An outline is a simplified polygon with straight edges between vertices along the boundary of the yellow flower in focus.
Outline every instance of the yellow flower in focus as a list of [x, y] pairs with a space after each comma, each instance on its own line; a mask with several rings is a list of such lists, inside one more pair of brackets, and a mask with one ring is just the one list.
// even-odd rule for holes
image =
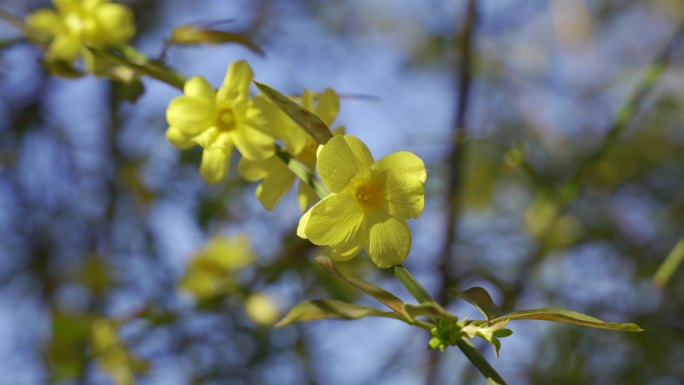
[[297, 234], [317, 245], [331, 247], [331, 258], [338, 260], [347, 260], [353, 257], [364, 247], [372, 260], [379, 268], [387, 268], [401, 263], [407, 257], [411, 244], [411, 233], [405, 220], [418, 217], [424, 208], [424, 184], [426, 180], [426, 171], [423, 161], [412, 153], [402, 151], [391, 154], [375, 162], [370, 152], [364, 143], [354, 136], [335, 136], [319, 150], [317, 168], [322, 181], [332, 193], [316, 204], [300, 218]]
[[[256, 196], [266, 210], [272, 210], [283, 196], [289, 191], [296, 179], [295, 175], [282, 160], [275, 156], [262, 161], [252, 161], [242, 158], [239, 163], [238, 171], [244, 179], [254, 182], [264, 180], [256, 189]], [[311, 170], [315, 168], [318, 143], [303, 129], [292, 120], [276, 106], [264, 97], [256, 97], [254, 101], [263, 112], [267, 120], [267, 124], [274, 136], [282, 141], [286, 152], [301, 162]], [[318, 102], [314, 104], [314, 95], [308, 90], [304, 90], [301, 102], [302, 107], [316, 114], [329, 127], [337, 117], [340, 105], [338, 95], [331, 89], [327, 89], [317, 98]], [[301, 212], [305, 211], [319, 198], [314, 190], [307, 184], [300, 181], [298, 186], [297, 199]]]
[[235, 146], [244, 158], [255, 161], [266, 160], [275, 154], [274, 138], [263, 132], [265, 121], [261, 112], [249, 97], [249, 89], [254, 74], [246, 61], [238, 61], [230, 65], [222, 85], [216, 92], [203, 77], [193, 77], [185, 83], [183, 96], [177, 97], [170, 102], [166, 114], [169, 127], [166, 133], [167, 138], [176, 148], [185, 149], [199, 144], [203, 149], [200, 173], [208, 183], [217, 183], [226, 177], [230, 158]]
[[130, 9], [120, 4], [113, 4], [108, 0], [52, 0], [56, 9], [40, 9], [30, 14], [27, 18], [26, 23], [28, 27], [38, 38], [50, 41], [46, 54], [46, 60], [61, 60], [71, 63], [80, 55], [84, 56], [87, 66], [92, 60], [85, 46], [102, 47], [118, 47], [126, 44], [135, 33], [134, 15]]
[[245, 301], [245, 313], [252, 321], [259, 325], [266, 326], [272, 325], [277, 321], [280, 316], [279, 312], [271, 297], [269, 295], [262, 293], [256, 293], [250, 295]]
[[190, 262], [186, 273], [179, 285], [181, 289], [191, 293], [198, 299], [207, 299], [221, 295], [229, 294], [235, 291], [238, 286], [234, 273], [252, 263], [255, 258], [250, 245], [249, 240], [246, 236], [235, 236], [231, 237], [217, 236], [209, 241], [193, 258]]

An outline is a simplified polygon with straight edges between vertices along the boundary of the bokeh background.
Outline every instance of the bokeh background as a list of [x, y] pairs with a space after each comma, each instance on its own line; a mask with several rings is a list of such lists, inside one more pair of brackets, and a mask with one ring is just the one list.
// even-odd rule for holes
[[[450, 287], [484, 286], [506, 310], [558, 305], [609, 320], [640, 323], [646, 333], [626, 334], [532, 321], [510, 323], [515, 334], [504, 340], [500, 359], [484, 344], [481, 349], [510, 384], [633, 384], [672, 385], [684, 383], [684, 275], [675, 272], [666, 283], [653, 284], [654, 273], [684, 233], [684, 43], [678, 33], [684, 19], [684, 3], [678, 0], [391, 0], [191, 0], [127, 1], [135, 12], [139, 32], [133, 44], [151, 58], [159, 57], [172, 29], [179, 24], [220, 22], [215, 26], [249, 35], [266, 52], [263, 57], [239, 45], [170, 47], [165, 61], [187, 75], [202, 75], [218, 86], [230, 61], [248, 59], [260, 81], [291, 95], [331, 87], [344, 96], [338, 123], [367, 143], [377, 158], [401, 149], [417, 153], [429, 168], [425, 213], [411, 224], [415, 241], [406, 264], [428, 289], [460, 316], [478, 317], [474, 309], [443, 294]], [[234, 158], [228, 181], [208, 187], [197, 173], [200, 151], [178, 151], [165, 141], [165, 107], [179, 91], [152, 79], [144, 79], [145, 94], [134, 104], [122, 99], [119, 87], [95, 77], [72, 79], [50, 77], [38, 62], [41, 52], [7, 23], [0, 24], [0, 385], [131, 383], [131, 372], [139, 384], [481, 384], [485, 382], [456, 349], [438, 355], [427, 351], [427, 334], [391, 320], [321, 321], [273, 330], [273, 319], [304, 298], [335, 298], [376, 305], [345, 284], [326, 276], [311, 260], [317, 251], [293, 234], [300, 214], [292, 193], [272, 212], [265, 211], [254, 198], [255, 185], [238, 180]], [[247, 237], [254, 253], [247, 265], [213, 279], [226, 279], [223, 292], [203, 299], [180, 287], [188, 278], [190, 261], [231, 237]], [[375, 270], [364, 255], [343, 266], [344, 272], [371, 280], [409, 300], [409, 296], [388, 272]], [[48, 1], [1, 0], [1, 9], [23, 17]], [[116, 350], [97, 353], [100, 342], [115, 341]]]

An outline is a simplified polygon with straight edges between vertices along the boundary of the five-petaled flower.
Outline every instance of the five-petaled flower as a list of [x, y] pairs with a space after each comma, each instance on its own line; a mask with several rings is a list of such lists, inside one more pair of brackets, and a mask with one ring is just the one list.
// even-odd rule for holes
[[83, 56], [88, 67], [93, 67], [93, 60], [86, 46], [100, 47], [118, 47], [126, 44], [135, 33], [135, 28], [133, 12], [128, 8], [119, 4], [113, 4], [108, 0], [53, 0], [56, 9], [39, 9], [28, 16], [26, 22], [28, 27], [39, 40], [50, 41], [46, 53], [46, 61], [59, 60], [71, 63], [79, 56]]
[[168, 107], [166, 115], [169, 126], [165, 136], [177, 148], [184, 149], [197, 145], [201, 146], [203, 150], [200, 173], [208, 183], [220, 182], [227, 174], [229, 161], [235, 146], [244, 158], [255, 161], [269, 159], [275, 152], [274, 138], [263, 132], [265, 121], [261, 112], [249, 97], [249, 89], [253, 76], [250, 66], [244, 61], [238, 61], [230, 65], [223, 83], [217, 93], [203, 77], [193, 77], [184, 84], [184, 95], [172, 100]]
[[389, 155], [375, 162], [365, 143], [354, 137], [345, 135], [334, 137], [319, 150], [317, 168], [322, 180], [332, 193], [320, 201], [302, 216], [296, 233], [317, 245], [330, 246], [332, 259], [345, 260], [352, 258], [364, 247], [374, 263], [381, 268], [386, 268], [402, 263], [408, 254], [411, 244], [411, 233], [405, 220], [418, 217], [424, 208], [424, 185], [426, 178], [426, 170], [422, 159], [409, 152], [401, 151]]

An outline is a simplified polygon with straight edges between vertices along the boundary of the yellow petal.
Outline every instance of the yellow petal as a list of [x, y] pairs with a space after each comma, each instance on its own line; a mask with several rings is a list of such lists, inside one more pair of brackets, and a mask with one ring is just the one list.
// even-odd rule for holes
[[200, 168], [200, 173], [205, 180], [209, 183], [216, 183], [222, 180], [226, 177], [228, 169], [229, 158], [231, 154], [225, 148], [219, 147], [215, 147], [213, 148], [205, 148], [203, 152]]
[[424, 206], [424, 183], [426, 179], [426, 174], [425, 167], [421, 159], [411, 153], [402, 151], [391, 154], [383, 158], [373, 165], [372, 169], [385, 173], [386, 179], [385, 185], [386, 191], [387, 209], [389, 214], [399, 219], [417, 218], [422, 213]]
[[74, 12], [78, 10], [79, 8], [79, 1], [77, 0], [52, 0], [53, 3], [55, 7], [61, 14], [65, 14], [70, 12]]
[[303, 239], [307, 239], [307, 237], [305, 231], [313, 208], [305, 212], [300, 219], [298, 225], [296, 233], [299, 237]]
[[48, 9], [39, 9], [27, 16], [26, 23], [29, 29], [39, 34], [49, 38], [55, 36], [64, 30], [64, 26], [60, 17], [55, 11]]
[[261, 202], [265, 209], [272, 210], [278, 202], [289, 190], [294, 182], [295, 176], [279, 158], [273, 157], [277, 161], [272, 163], [267, 176], [256, 190], [256, 197]]
[[306, 235], [311, 242], [317, 245], [323, 245], [334, 246], [349, 239], [357, 232], [359, 227], [363, 224], [364, 214], [363, 208], [357, 203], [353, 193], [348, 191], [337, 194], [331, 194], [313, 206], [305, 231]]
[[135, 35], [134, 13], [128, 8], [122, 5], [116, 4], [103, 4], [96, 7], [94, 13], [95, 20], [100, 28], [98, 32], [102, 35], [99, 40], [105, 41], [109, 44], [114, 46], [124, 44]]
[[82, 45], [81, 41], [76, 37], [69, 34], [58, 34], [49, 46], [45, 54], [48, 61], [53, 60], [61, 60], [69, 62], [73, 62], [79, 55]]
[[271, 157], [275, 154], [275, 150], [274, 139], [270, 136], [248, 125], [242, 124], [235, 129], [232, 136], [236, 147], [242, 156], [250, 160], [265, 160]]
[[325, 145], [319, 150], [318, 155], [317, 169], [321, 178], [326, 186], [334, 193], [342, 191], [350, 182], [354, 178], [358, 176], [363, 177], [369, 174], [370, 167], [373, 163], [372, 155], [364, 143], [356, 137], [344, 135], [334, 137]]
[[246, 98], [249, 94], [249, 89], [253, 76], [253, 71], [246, 61], [242, 60], [230, 64], [223, 82], [217, 94], [217, 101], [221, 102], [239, 97]]
[[309, 185], [305, 183], [300, 181], [299, 184], [297, 196], [298, 206], [299, 204], [300, 211], [304, 212], [315, 202], [319, 199], [318, 195]]
[[347, 248], [341, 247], [343, 246], [334, 247], [330, 249], [330, 258], [337, 261], [347, 261], [351, 259], [357, 255], [361, 249], [362, 245], [358, 243], [356, 244], [352, 244]]
[[175, 147], [182, 150], [195, 146], [196, 144], [193, 142], [179, 130], [173, 127], [169, 127], [166, 132], [166, 137], [169, 142]]
[[367, 242], [368, 238], [368, 232], [366, 227], [362, 223], [348, 233], [345, 238], [336, 244], [331, 246], [330, 257], [335, 260], [342, 261], [349, 260], [355, 256]]
[[426, 169], [424, 163], [421, 158], [410, 152], [404, 151], [399, 151], [386, 156], [376, 162], [371, 168], [381, 171], [385, 170], [402, 174], [411, 174], [420, 182], [425, 183], [427, 174], [426, 173]]
[[201, 77], [193, 77], [185, 82], [184, 87], [184, 92], [185, 96], [192, 97], [214, 101], [215, 99], [216, 93], [213, 88], [208, 82], [207, 80]]
[[409, 252], [411, 244], [411, 234], [408, 225], [403, 221], [395, 218], [379, 210], [378, 209], [366, 223], [369, 229], [369, 235], [366, 249], [372, 261], [380, 268], [388, 268], [403, 262]]
[[232, 150], [233, 146], [231, 136], [230, 134], [219, 129], [215, 126], [211, 126], [203, 131], [197, 135], [192, 137], [192, 140], [204, 148], [215, 147], [221, 147]]
[[336, 118], [339, 112], [340, 105], [339, 98], [335, 92], [332, 89], [328, 88], [319, 96], [319, 100], [314, 112], [326, 125], [330, 126]]
[[265, 161], [251, 161], [244, 158], [240, 158], [238, 165], [238, 172], [240, 176], [246, 180], [251, 182], [255, 182], [264, 179], [268, 174], [270, 159]]
[[409, 175], [402, 174], [388, 173], [386, 181], [386, 191], [387, 209], [389, 214], [399, 219], [418, 218], [422, 213], [424, 206], [424, 197], [425, 191], [422, 183]]
[[175, 127], [181, 131], [186, 135], [191, 136], [196, 135], [213, 125], [215, 112], [214, 103], [208, 100], [195, 97], [184, 96], [180, 96], [173, 99], [170, 103], [167, 109], [166, 114], [167, 121], [169, 125]]

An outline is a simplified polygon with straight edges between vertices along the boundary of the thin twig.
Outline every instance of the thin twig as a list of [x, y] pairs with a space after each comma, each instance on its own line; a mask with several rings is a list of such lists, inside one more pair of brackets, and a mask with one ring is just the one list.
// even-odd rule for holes
[[[458, 95], [454, 125], [454, 143], [447, 158], [448, 170], [448, 180], [445, 201], [447, 207], [446, 232], [440, 252], [440, 262], [438, 268], [442, 281], [436, 296], [440, 304], [446, 305], [448, 298], [448, 288], [455, 285], [455, 281], [452, 262], [454, 256], [453, 247], [458, 237], [458, 224], [462, 206], [463, 187], [462, 183], [465, 166], [465, 143], [467, 136], [467, 123], [472, 77], [473, 55], [473, 38], [478, 19], [477, 5], [476, 0], [469, 0], [467, 4], [465, 21], [461, 37], [458, 42], [458, 48], [462, 55], [462, 61], [455, 85]], [[438, 369], [441, 356], [438, 352], [431, 352], [426, 379], [426, 385], [438, 384]]]

